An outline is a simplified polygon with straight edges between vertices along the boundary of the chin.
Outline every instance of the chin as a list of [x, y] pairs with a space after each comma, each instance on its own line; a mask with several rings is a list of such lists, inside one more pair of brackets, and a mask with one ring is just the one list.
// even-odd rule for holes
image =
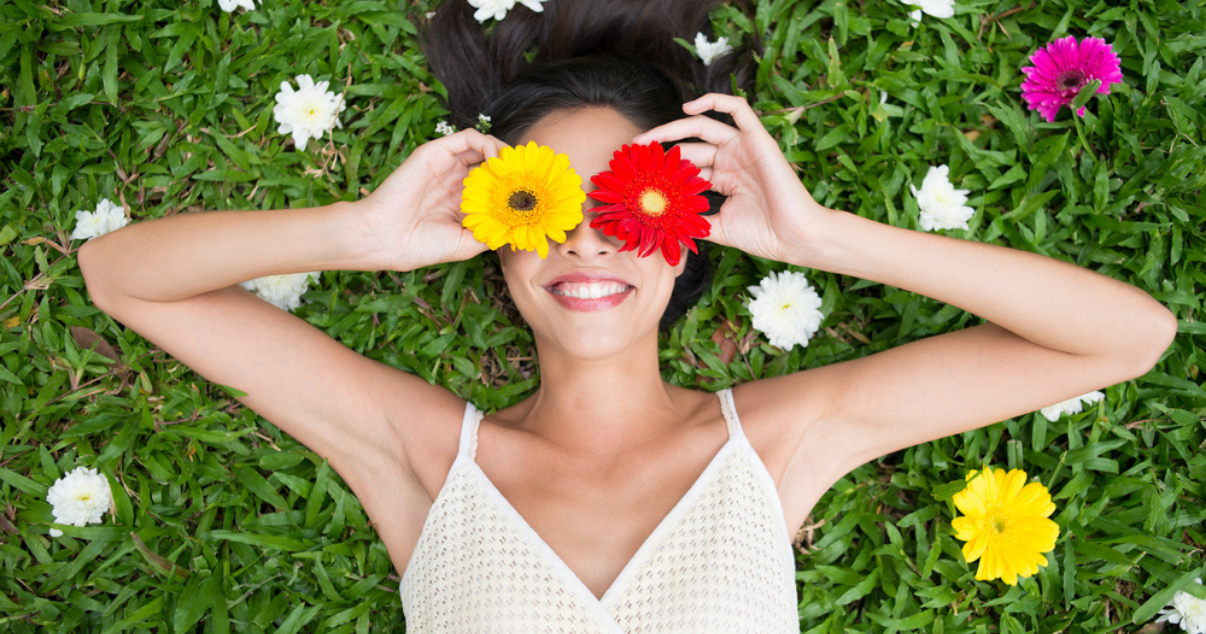
[[563, 332], [552, 336], [548, 333], [539, 334], [534, 333], [539, 356], [546, 358], [549, 353], [562, 355], [579, 360], [601, 360], [631, 354], [642, 347], [642, 342], [650, 338], [656, 350], [657, 332], [655, 326], [642, 334], [634, 330], [630, 324], [595, 324], [570, 332]]

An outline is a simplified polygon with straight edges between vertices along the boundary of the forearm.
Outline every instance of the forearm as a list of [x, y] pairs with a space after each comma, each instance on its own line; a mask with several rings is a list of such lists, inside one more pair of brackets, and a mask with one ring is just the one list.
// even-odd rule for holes
[[358, 210], [350, 203], [337, 203], [328, 207], [265, 211], [218, 211], [183, 215], [137, 223], [87, 242], [79, 251], [79, 262], [95, 302], [128, 298], [169, 303], [267, 275], [338, 269], [365, 270], [373, 267], [364, 245], [368, 243], [363, 224], [354, 217]]
[[1041, 346], [1077, 355], [1111, 357], [1123, 363], [1152, 366], [1166, 347], [1177, 329], [1171, 313], [1140, 289], [1077, 266], [1028, 252], [893, 227], [842, 212], [828, 212], [816, 240], [795, 252], [795, 264], [863, 278], [911, 291], [960, 307]]

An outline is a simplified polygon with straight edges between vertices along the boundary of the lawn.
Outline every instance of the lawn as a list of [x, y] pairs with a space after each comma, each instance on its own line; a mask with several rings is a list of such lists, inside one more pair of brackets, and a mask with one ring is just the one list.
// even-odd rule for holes
[[[8, 0], [0, 5], [0, 489], [0, 632], [403, 632], [397, 572], [359, 503], [335, 473], [311, 451], [91, 305], [78, 267], [75, 213], [111, 198], [135, 221], [206, 210], [308, 207], [355, 199], [373, 190], [418, 145], [436, 135], [442, 88], [427, 71], [415, 35], [431, 2], [279, 2], [227, 14], [212, 0]], [[797, 551], [801, 626], [805, 632], [1152, 632], [1157, 611], [1202, 573], [1206, 490], [1204, 356], [1206, 125], [1206, 2], [1163, 0], [957, 0], [954, 17], [909, 19], [909, 7], [889, 0], [759, 1], [754, 20], [726, 8], [713, 14], [715, 33], [737, 39], [760, 33], [765, 42], [753, 102], [819, 203], [919, 231], [918, 187], [930, 166], [945, 165], [975, 210], [968, 229], [943, 230], [947, 235], [1042, 253], [1135, 284], [1169, 307], [1179, 320], [1179, 335], [1154, 370], [1138, 380], [1105, 387], [1103, 401], [1052, 422], [1036, 412], [883, 457], [842, 478], [821, 500]], [[483, 408], [501, 408], [531, 393], [538, 382], [531, 335], [505, 299], [496, 257], [408, 272], [324, 272], [295, 313], [355, 350], [449, 388]], [[748, 286], [786, 265], [716, 248], [714, 287], [665, 335], [661, 357], [667, 381], [710, 390], [857, 357], [980, 322], [972, 315], [909, 292], [818, 271], [803, 270], [823, 297], [823, 328], [807, 345], [781, 351], [751, 328]], [[975, 579], [951, 527], [953, 496], [967, 471], [985, 464], [1022, 469], [1051, 490], [1061, 533], [1047, 568], [1014, 586]], [[1067, 35], [1103, 37], [1121, 58], [1123, 79], [1108, 95], [1086, 95], [1083, 118], [1064, 108], [1051, 123], [1025, 107], [1021, 70], [1036, 49]], [[336, 129], [298, 151], [273, 120], [274, 94], [302, 73], [327, 82], [348, 104]], [[114, 514], [50, 538], [49, 486], [76, 466], [96, 467], [112, 484]]]

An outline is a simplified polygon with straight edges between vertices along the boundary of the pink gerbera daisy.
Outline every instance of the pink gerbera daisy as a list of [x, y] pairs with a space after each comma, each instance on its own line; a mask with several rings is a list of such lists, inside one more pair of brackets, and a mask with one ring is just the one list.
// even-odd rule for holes
[[[1110, 45], [1100, 38], [1089, 37], [1078, 43], [1074, 36], [1069, 36], [1053, 42], [1033, 54], [1030, 59], [1034, 66], [1020, 68], [1028, 77], [1021, 85], [1023, 96], [1031, 110], [1036, 110], [1051, 123], [1060, 107], [1071, 104], [1083, 86], [1094, 80], [1100, 80], [1102, 85], [1095, 91], [1099, 94], [1110, 94], [1110, 84], [1121, 82], [1120, 60]], [[1076, 114], [1084, 116], [1083, 106]]]

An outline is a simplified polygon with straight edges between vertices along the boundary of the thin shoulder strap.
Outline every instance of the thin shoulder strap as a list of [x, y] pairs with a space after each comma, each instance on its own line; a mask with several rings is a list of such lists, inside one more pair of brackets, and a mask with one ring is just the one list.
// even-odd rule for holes
[[482, 417], [482, 413], [474, 407], [472, 403], [466, 401], [466, 407], [462, 425], [458, 453], [467, 455], [472, 460], [475, 456], [477, 445], [477, 434], [480, 421]]
[[731, 387], [717, 393], [721, 403], [722, 412], [726, 421], [727, 426], [730, 437], [741, 436], [743, 432], [736, 410], [732, 395]]

